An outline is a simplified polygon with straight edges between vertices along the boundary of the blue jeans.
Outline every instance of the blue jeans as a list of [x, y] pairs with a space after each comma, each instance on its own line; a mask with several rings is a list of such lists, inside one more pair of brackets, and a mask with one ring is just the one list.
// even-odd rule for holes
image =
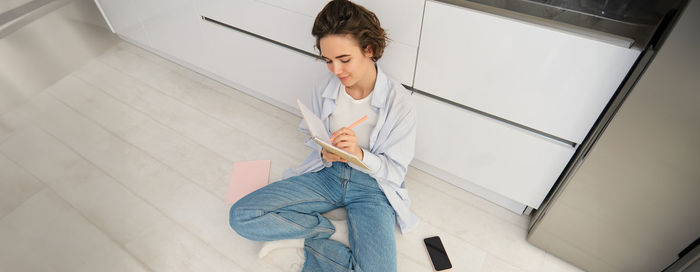
[[[341, 162], [334, 162], [331, 167], [272, 183], [246, 196], [234, 204], [230, 211], [230, 225], [238, 233], [245, 238], [258, 241], [305, 238], [304, 247], [306, 260], [302, 271], [396, 271], [396, 246], [394, 234], [395, 213], [375, 179]], [[327, 239], [336, 231], [330, 220], [321, 214], [340, 207], [346, 207], [350, 248], [339, 242]]]

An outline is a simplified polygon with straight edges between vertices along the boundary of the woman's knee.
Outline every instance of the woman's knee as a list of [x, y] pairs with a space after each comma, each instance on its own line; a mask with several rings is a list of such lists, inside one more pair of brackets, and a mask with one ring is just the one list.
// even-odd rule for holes
[[230, 210], [229, 217], [229, 223], [232, 229], [233, 229], [238, 233], [245, 237], [247, 232], [251, 231], [246, 226], [252, 221], [256, 218], [260, 216], [260, 212], [245, 206], [239, 201], [233, 205]]
[[239, 225], [240, 227], [240, 223], [241, 219], [239, 217], [240, 213], [238, 211], [239, 208], [234, 204], [230, 209], [229, 216], [229, 223], [232, 229], [233, 229], [237, 231]]

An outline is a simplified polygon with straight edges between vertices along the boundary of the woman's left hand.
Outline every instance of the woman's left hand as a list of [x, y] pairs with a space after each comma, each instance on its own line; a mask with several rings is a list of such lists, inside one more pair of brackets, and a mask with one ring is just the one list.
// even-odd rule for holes
[[356, 156], [361, 160], [363, 159], [363, 150], [358, 146], [357, 142], [357, 138], [354, 132], [350, 129], [346, 127], [342, 127], [337, 131], [332, 134], [332, 137], [334, 137], [332, 144], [337, 147], [347, 152]]

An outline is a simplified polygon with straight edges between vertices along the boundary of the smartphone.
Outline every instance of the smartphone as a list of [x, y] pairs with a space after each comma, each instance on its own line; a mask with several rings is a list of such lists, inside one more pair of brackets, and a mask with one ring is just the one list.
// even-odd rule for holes
[[440, 271], [452, 268], [452, 266], [445, 249], [441, 241], [440, 237], [435, 236], [433, 237], [425, 238], [424, 242], [432, 263], [435, 271]]

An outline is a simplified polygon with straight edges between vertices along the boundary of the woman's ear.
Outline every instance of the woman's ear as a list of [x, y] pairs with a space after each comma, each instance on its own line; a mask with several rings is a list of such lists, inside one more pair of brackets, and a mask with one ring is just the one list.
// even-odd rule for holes
[[368, 44], [364, 50], [363, 54], [367, 57], [369, 58], [373, 58], [374, 54], [373, 53], [373, 49]]

